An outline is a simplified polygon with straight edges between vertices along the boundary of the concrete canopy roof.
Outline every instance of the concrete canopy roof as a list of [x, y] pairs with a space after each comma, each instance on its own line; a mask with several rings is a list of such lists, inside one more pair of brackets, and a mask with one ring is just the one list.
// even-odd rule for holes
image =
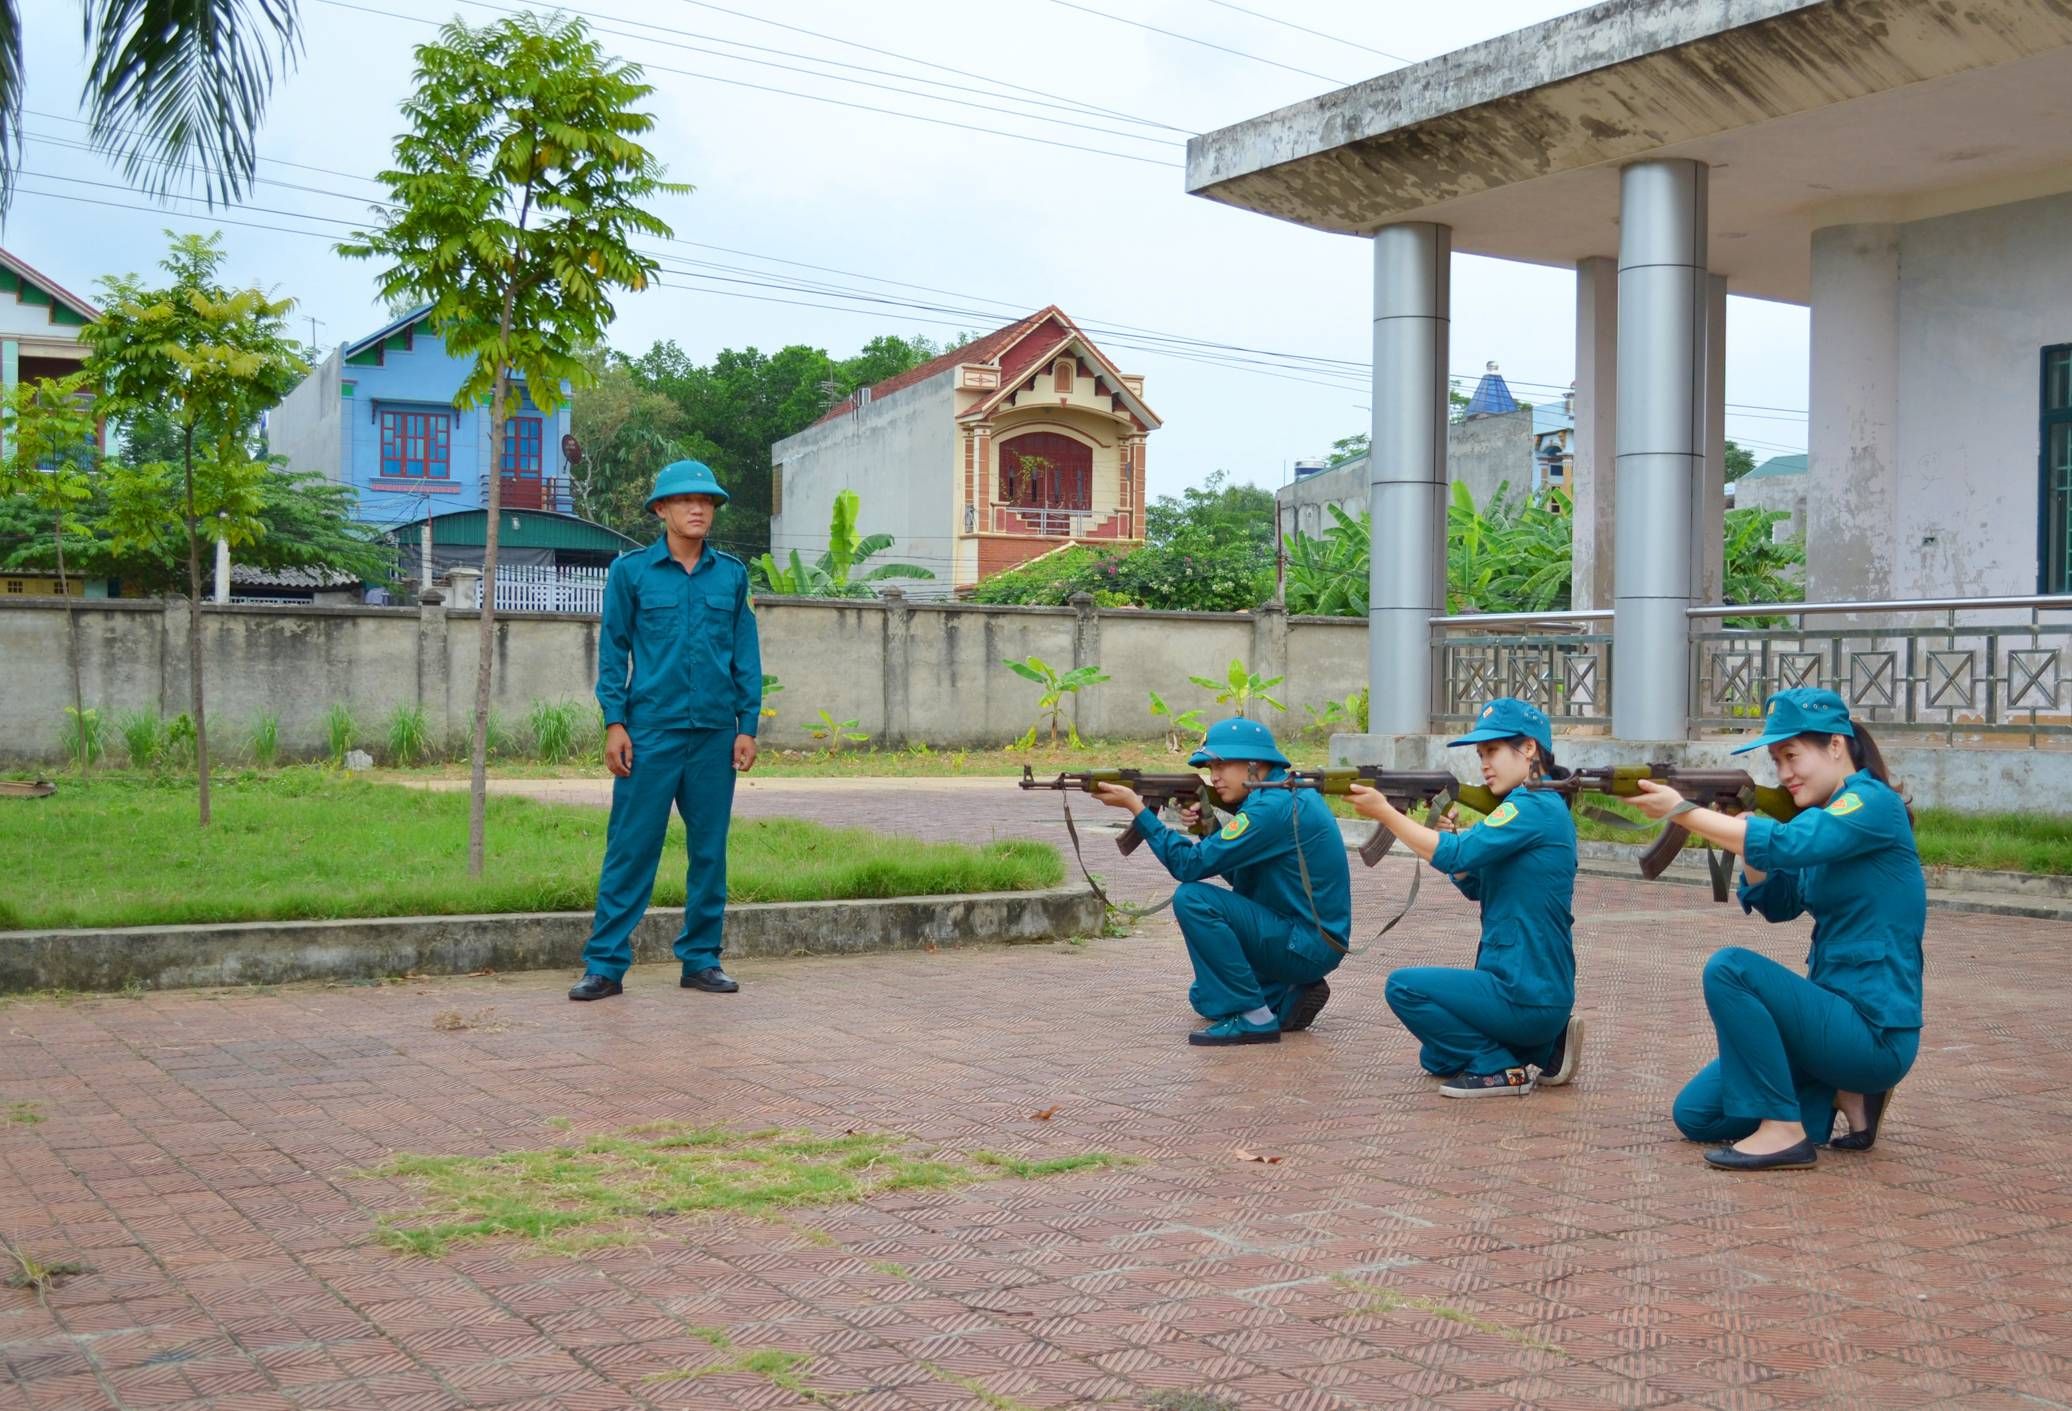
[[1197, 137], [1188, 144], [1189, 192], [1315, 228], [1362, 235], [1405, 220], [1452, 226], [1454, 250], [1551, 265], [1617, 252], [1618, 167], [1639, 159], [1681, 156], [1710, 164], [1711, 263], [1737, 293], [1804, 303], [1808, 295], [1811, 230], [1832, 224], [1914, 219], [2072, 189], [2072, 6], [2057, 0], [1614, 0]]

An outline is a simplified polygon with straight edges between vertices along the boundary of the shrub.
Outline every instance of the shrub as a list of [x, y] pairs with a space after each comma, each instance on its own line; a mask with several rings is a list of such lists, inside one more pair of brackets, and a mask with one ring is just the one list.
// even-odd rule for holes
[[346, 756], [356, 745], [359, 726], [349, 706], [342, 702], [335, 702], [327, 709], [322, 720], [328, 758], [334, 767], [343, 769]]
[[270, 769], [276, 764], [279, 754], [279, 718], [276, 712], [262, 710], [253, 716], [248, 735], [248, 751], [254, 766], [263, 769]]
[[392, 712], [387, 722], [385, 731], [388, 750], [392, 764], [406, 767], [424, 762], [432, 753], [425, 710], [422, 705], [398, 705]]
[[191, 715], [182, 711], [165, 724], [160, 746], [160, 759], [167, 767], [184, 768], [195, 764], [197, 732]]
[[105, 751], [105, 727], [101, 711], [94, 708], [78, 709], [66, 706], [64, 722], [61, 727], [61, 746], [66, 757], [82, 770], [101, 759]]
[[157, 710], [135, 710], [124, 714], [117, 720], [117, 729], [131, 769], [150, 769], [159, 763], [165, 726]]
[[529, 709], [529, 722], [535, 754], [543, 762], [557, 764], [565, 762], [574, 756], [580, 746], [579, 729], [581, 718], [579, 704], [569, 701], [534, 700]]

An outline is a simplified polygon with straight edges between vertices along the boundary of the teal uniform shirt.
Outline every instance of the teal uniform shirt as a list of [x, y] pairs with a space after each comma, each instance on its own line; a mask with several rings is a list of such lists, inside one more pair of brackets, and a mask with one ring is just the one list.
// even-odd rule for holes
[[757, 733], [762, 700], [762, 671], [756, 622], [748, 603], [749, 575], [742, 561], [708, 543], [689, 574], [669, 553], [666, 534], [645, 549], [629, 551], [611, 564], [605, 589], [596, 694], [605, 722], [643, 731], [723, 729], [751, 737]]
[[[1229, 822], [1214, 835], [1199, 840], [1169, 828], [1148, 808], [1137, 815], [1134, 825], [1174, 879], [1185, 884], [1213, 876], [1225, 878], [1235, 893], [1281, 915], [1307, 924], [1312, 918], [1310, 895], [1305, 892], [1295, 850], [1298, 826], [1302, 860], [1307, 865], [1316, 919], [1326, 933], [1343, 946], [1351, 930], [1350, 871], [1338, 822], [1321, 796], [1313, 789], [1252, 789]], [[1286, 777], [1278, 768], [1266, 776], [1271, 780]]]
[[1514, 788], [1488, 817], [1470, 829], [1441, 835], [1431, 865], [1451, 875], [1462, 892], [1481, 906], [1482, 932], [1475, 968], [1496, 977], [1513, 1003], [1567, 1010], [1573, 1007], [1575, 965], [1572, 938], [1572, 907], [1577, 858], [1575, 822], [1560, 794], [1523, 787]]
[[1847, 1000], [1870, 1025], [1885, 1029], [1919, 1029], [1922, 1024], [1923, 939], [1926, 922], [1925, 879], [1904, 803], [1891, 788], [1866, 771], [1852, 773], [1826, 807], [1806, 810], [1786, 824], [1758, 814], [1749, 816], [1743, 853], [1747, 866], [1768, 875], [1753, 886], [1744, 877], [1738, 894], [1744, 909], [1778, 923], [1810, 911], [1814, 918], [1808, 979]]

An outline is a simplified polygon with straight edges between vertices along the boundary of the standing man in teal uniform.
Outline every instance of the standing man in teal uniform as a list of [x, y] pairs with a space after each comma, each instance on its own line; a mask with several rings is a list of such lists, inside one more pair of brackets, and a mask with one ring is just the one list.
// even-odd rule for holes
[[726, 848], [735, 775], [755, 764], [762, 683], [757, 626], [749, 605], [746, 565], [707, 542], [717, 511], [729, 498], [705, 464], [684, 459], [662, 469], [647, 504], [665, 530], [649, 548], [624, 554], [612, 564], [606, 584], [596, 692], [606, 726], [605, 760], [615, 782], [593, 931], [585, 947], [585, 976], [569, 991], [571, 1000], [586, 1001], [618, 995], [632, 958], [631, 935], [649, 905], [672, 804], [685, 822], [688, 858], [683, 928], [675, 943], [684, 988], [731, 994], [739, 985], [722, 970]]
[[1573, 888], [1577, 867], [1576, 828], [1562, 796], [1528, 787], [1533, 780], [1559, 777], [1548, 719], [1540, 709], [1517, 698], [1498, 698], [1483, 707], [1472, 730], [1449, 745], [1475, 745], [1485, 784], [1501, 802], [1481, 823], [1464, 832], [1430, 828], [1406, 817], [1383, 795], [1360, 785], [1351, 790], [1355, 807], [1387, 828], [1415, 854], [1451, 876], [1458, 890], [1481, 907], [1482, 931], [1474, 968], [1405, 967], [1389, 975], [1384, 998], [1420, 1043], [1420, 1065], [1445, 1081], [1440, 1092], [1450, 1098], [1530, 1094], [1536, 1085], [1561, 1086], [1574, 1077], [1583, 1040], [1582, 1022], [1574, 1017]]
[[[1172, 906], [1196, 974], [1189, 1000], [1210, 1025], [1189, 1035], [1190, 1044], [1212, 1046], [1279, 1042], [1281, 1033], [1307, 1029], [1330, 996], [1326, 977], [1345, 955], [1351, 922], [1350, 873], [1337, 821], [1316, 790], [1255, 788], [1284, 779], [1290, 764], [1264, 725], [1241, 717], [1212, 724], [1189, 764], [1209, 767], [1212, 790], [1232, 817], [1216, 834], [1202, 839], [1168, 828], [1134, 791], [1115, 783], [1097, 786], [1098, 801], [1128, 811], [1146, 844], [1179, 884]], [[1210, 876], [1228, 879], [1227, 889], [1203, 881]]]
[[[1873, 1146], [1892, 1092], [1916, 1059], [1922, 1022], [1925, 883], [1906, 802], [1895, 790], [1875, 742], [1834, 691], [1801, 686], [1777, 693], [1767, 702], [1764, 734], [1735, 753], [1768, 747], [1782, 785], [1803, 811], [1787, 824], [1759, 814], [1731, 816], [1690, 804], [1665, 785], [1644, 781], [1636, 804], [1652, 818], [1674, 817], [1690, 831], [1743, 858], [1740, 904], [1774, 923], [1811, 913], [1814, 923], [1806, 977], [1745, 947], [1722, 948], [1707, 961], [1701, 982], [1721, 1055], [1692, 1078], [1674, 1102], [1674, 1121], [1690, 1140], [1727, 1143], [1705, 1156], [1715, 1168], [1749, 1171], [1811, 1167], [1820, 1145], [1859, 1152]], [[1846, 1116], [1850, 1132], [1830, 1141], [1835, 1111]]]

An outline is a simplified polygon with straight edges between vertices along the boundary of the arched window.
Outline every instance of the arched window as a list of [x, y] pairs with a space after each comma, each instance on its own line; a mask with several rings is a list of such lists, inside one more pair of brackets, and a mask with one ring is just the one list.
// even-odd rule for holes
[[1072, 359], [1059, 359], [1054, 366], [1054, 381], [1055, 391], [1061, 395], [1070, 395], [1073, 390], [1074, 365]]
[[1045, 432], [1029, 432], [1007, 438], [996, 445], [996, 462], [999, 468], [999, 502], [1017, 507], [1091, 510], [1092, 447], [1068, 436]]

